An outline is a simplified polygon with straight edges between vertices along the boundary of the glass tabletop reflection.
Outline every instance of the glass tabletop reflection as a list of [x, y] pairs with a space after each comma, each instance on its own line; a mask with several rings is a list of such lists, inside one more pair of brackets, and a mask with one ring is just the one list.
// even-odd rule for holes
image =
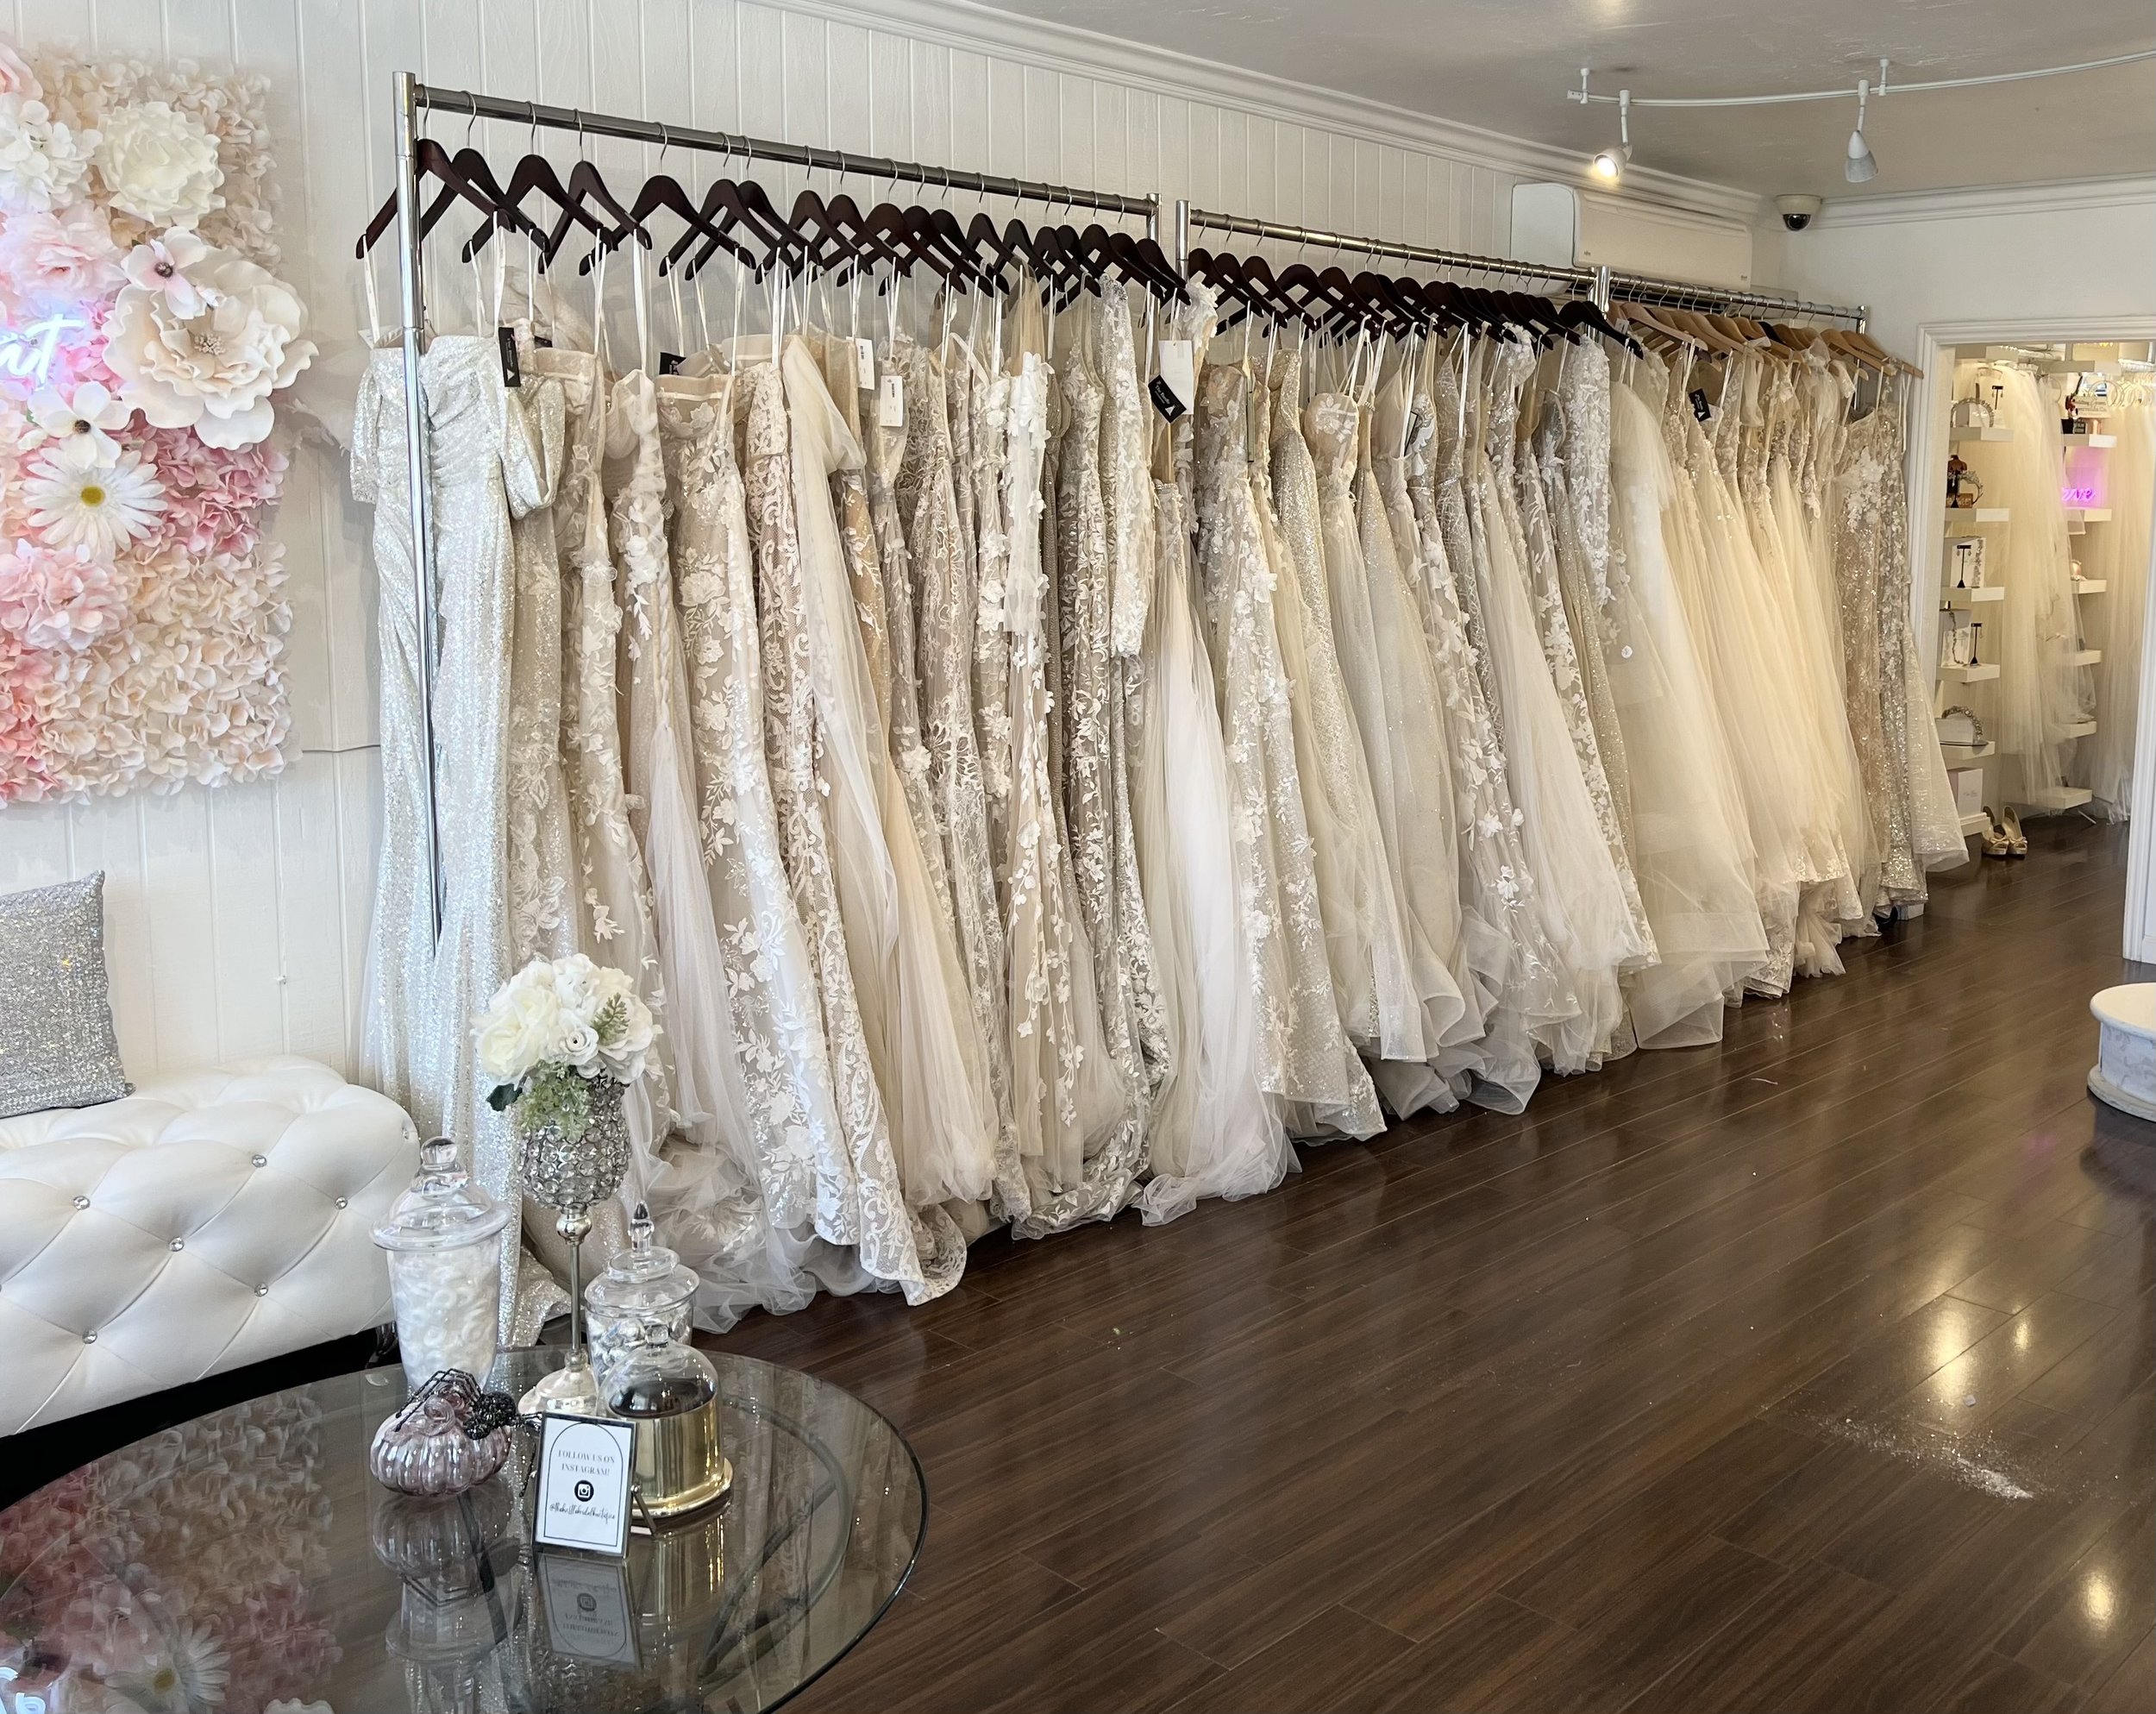
[[[912, 1450], [884, 1418], [841, 1389], [761, 1361], [710, 1351], [719, 1379], [723, 1449], [734, 1466], [731, 1492], [711, 1509], [634, 1536], [625, 1561], [532, 1547], [529, 1521], [527, 1436], [502, 1472], [462, 1496], [428, 1500], [388, 1492], [367, 1473], [367, 1446], [377, 1425], [405, 1401], [402, 1367], [367, 1370], [258, 1398], [135, 1442], [0, 1511], [0, 1711], [82, 1714], [88, 1711], [209, 1710], [251, 1714], [282, 1702], [310, 1714], [436, 1714], [490, 1709], [541, 1714], [658, 1710], [751, 1714], [780, 1706], [841, 1656], [880, 1617], [907, 1578], [924, 1533], [925, 1493]], [[562, 1357], [558, 1347], [502, 1353], [491, 1383], [517, 1396]]]

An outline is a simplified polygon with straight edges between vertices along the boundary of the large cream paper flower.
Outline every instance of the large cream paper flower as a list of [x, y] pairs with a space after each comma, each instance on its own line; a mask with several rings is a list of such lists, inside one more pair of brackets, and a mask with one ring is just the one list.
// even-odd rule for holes
[[100, 117], [100, 137], [94, 160], [112, 206], [154, 223], [191, 227], [224, 202], [218, 191], [222, 179], [217, 142], [199, 120], [160, 100], [108, 109]]
[[57, 120], [42, 101], [18, 93], [0, 94], [0, 199], [9, 209], [47, 210], [74, 199], [83, 184], [100, 135], [96, 130], [77, 130]]
[[294, 291], [263, 269], [229, 251], [210, 248], [185, 271], [202, 303], [198, 313], [183, 315], [172, 293], [133, 283], [122, 289], [103, 330], [108, 340], [104, 361], [120, 380], [120, 397], [158, 428], [191, 428], [204, 444], [223, 449], [254, 444], [266, 436], [274, 418], [269, 394], [290, 384], [316, 354], [313, 342], [301, 336], [306, 324], [306, 310]]

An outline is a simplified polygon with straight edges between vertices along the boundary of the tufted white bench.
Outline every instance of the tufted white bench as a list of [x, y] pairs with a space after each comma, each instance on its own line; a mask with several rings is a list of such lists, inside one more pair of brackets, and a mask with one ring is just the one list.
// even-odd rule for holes
[[154, 1080], [122, 1101], [0, 1121], [0, 1435], [25, 1429], [364, 1330], [392, 1319], [385, 1265], [370, 1234], [417, 1171], [417, 1137], [397, 1103], [306, 1058], [282, 1057]]

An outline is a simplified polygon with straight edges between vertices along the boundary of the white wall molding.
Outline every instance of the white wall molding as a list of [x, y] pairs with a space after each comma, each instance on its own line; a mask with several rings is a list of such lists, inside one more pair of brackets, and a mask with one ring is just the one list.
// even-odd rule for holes
[[1973, 187], [1828, 200], [1817, 223], [1821, 229], [2034, 214], [2058, 215], [2156, 203], [2156, 175], [2138, 174], [2067, 181]]
[[[1305, 124], [1348, 137], [1411, 150], [1531, 179], [1586, 182], [1577, 152], [1487, 130], [1358, 96], [960, 0], [764, 0], [775, 9], [912, 37], [1059, 72], [1105, 78], [1161, 95], [1206, 100], [1241, 111]], [[1633, 166], [1626, 170], [1625, 191], [1639, 199], [1746, 222], [1758, 217], [1763, 200], [1753, 192]], [[1172, 199], [1179, 186], [1104, 186], [1159, 191]]]

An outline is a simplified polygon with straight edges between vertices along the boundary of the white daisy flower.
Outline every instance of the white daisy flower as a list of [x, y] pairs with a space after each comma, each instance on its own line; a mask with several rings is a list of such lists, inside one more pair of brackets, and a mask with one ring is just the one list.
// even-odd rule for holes
[[91, 381], [77, 386], [71, 396], [64, 394], [56, 387], [46, 386], [32, 398], [28, 409], [34, 422], [47, 435], [72, 444], [78, 440], [93, 449], [99, 464], [117, 461], [122, 449], [110, 432], [124, 427], [133, 414], [131, 408], [115, 398], [101, 383]]
[[85, 436], [77, 436], [45, 452], [33, 465], [22, 491], [29, 505], [29, 522], [48, 546], [63, 549], [85, 544], [101, 556], [113, 554], [147, 532], [166, 507], [164, 491], [150, 468], [133, 452], [122, 451], [111, 459], [101, 458]]

